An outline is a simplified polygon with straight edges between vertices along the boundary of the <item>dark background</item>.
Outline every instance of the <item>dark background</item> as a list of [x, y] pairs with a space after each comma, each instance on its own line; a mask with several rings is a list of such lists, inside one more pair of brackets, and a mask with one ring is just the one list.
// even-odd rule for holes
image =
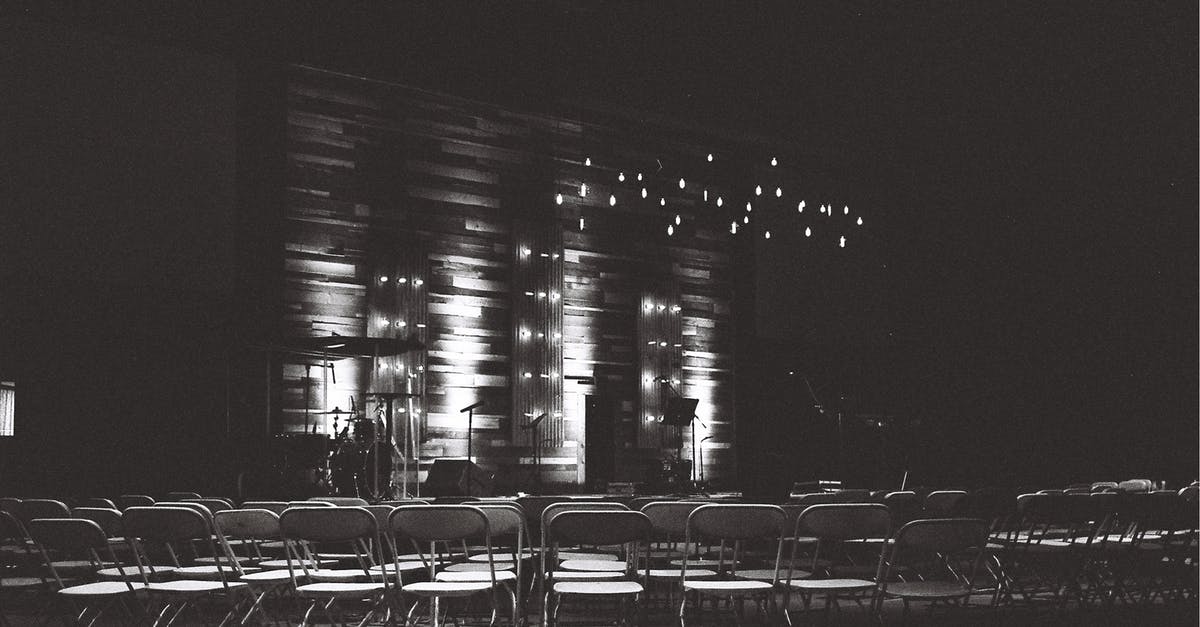
[[[7, 5], [2, 30], [4, 208], [0, 233], [0, 375], [19, 381], [18, 438], [1, 443], [7, 492], [77, 480], [80, 490], [163, 489], [185, 482], [225, 492], [242, 457], [233, 400], [224, 366], [269, 312], [251, 302], [256, 240], [269, 249], [270, 233], [255, 231], [255, 217], [271, 211], [247, 184], [264, 166], [249, 157], [271, 151], [255, 136], [263, 88], [283, 63], [300, 62], [387, 79], [524, 109], [574, 116], [603, 105], [776, 140], [796, 148], [861, 206], [870, 220], [866, 236], [833, 255], [804, 253], [785, 234], [754, 246], [756, 305], [739, 321], [747, 339], [738, 395], [757, 399], [739, 420], [743, 478], [837, 474], [894, 483], [906, 468], [918, 483], [1057, 482], [1142, 476], [1182, 481], [1197, 476], [1197, 8], [1190, 2], [773, 3], [752, 10], [727, 3], [518, 3], [457, 5], [409, 3], [352, 8], [322, 3], [135, 3], [89, 10], [52, 2]], [[827, 407], [886, 417], [884, 428], [850, 421], [839, 463], [829, 415], [812, 413], [804, 376]], [[131, 442], [157, 443], [130, 453]]]

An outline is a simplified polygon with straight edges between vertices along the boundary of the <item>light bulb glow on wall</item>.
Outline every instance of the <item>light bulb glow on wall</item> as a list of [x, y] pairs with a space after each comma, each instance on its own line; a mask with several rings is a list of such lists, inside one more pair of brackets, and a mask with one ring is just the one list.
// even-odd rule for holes
[[781, 187], [777, 187], [775, 193], [777, 198], [783, 197], [782, 196], [782, 192], [783, 194]]
[[625, 176], [622, 171], [621, 173], [618, 174], [618, 181], [620, 182], [624, 182], [625, 180]]
[[772, 157], [771, 162], [770, 161], [772, 167], [773, 167], [777, 166], [778, 162], [776, 158], [774, 157]]
[[610, 205], [611, 206], [615, 206], [616, 202], [616, 200], [615, 195], [610, 195], [609, 201]]
[[590, 157], [586, 158], [585, 157], [585, 161], [584, 165], [587, 166], [591, 166], [591, 162]]
[[858, 217], [856, 223], [856, 224], [860, 226], [863, 225], [863, 219], [862, 217]]
[[771, 234], [769, 230], [767, 231], [765, 231], [764, 236], [765, 239], [769, 239], [771, 238]]
[[641, 190], [641, 198], [646, 199], [648, 195], [648, 193], [647, 189], [643, 187]]
[[588, 188], [586, 183], [581, 183], [580, 188], [579, 195], [582, 197], [586, 197], [587, 195]]
[[707, 161], [709, 162], [713, 162], [714, 158], [714, 155], [711, 153], [710, 152], [707, 156]]
[[379, 282], [384, 283], [388, 282], [389, 278], [389, 277], [385, 275], [386, 276], [382, 276], [379, 278]]
[[719, 196], [717, 197], [716, 203], [717, 207], [722, 207], [723, 203], [723, 198]]
[[681, 222], [681, 215], [677, 214], [676, 213], [675, 220], [675, 224], [680, 226]]
[[810, 227], [806, 227], [805, 230], [805, 236], [807, 237], [811, 237], [812, 232]]
[[673, 236], [674, 232], [674, 225], [669, 225], [667, 228], [667, 233], [669, 236]]
[[762, 193], [762, 189], [761, 185], [757, 185], [755, 189], [755, 195], [760, 197]]
[[555, 201], [557, 205], [561, 205], [563, 202], [563, 197], [561, 193], [555, 195]]

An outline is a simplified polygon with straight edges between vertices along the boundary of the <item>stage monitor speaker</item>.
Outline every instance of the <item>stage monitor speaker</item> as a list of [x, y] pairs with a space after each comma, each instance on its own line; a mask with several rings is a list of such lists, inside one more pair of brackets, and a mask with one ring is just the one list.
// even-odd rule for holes
[[471, 461], [458, 459], [436, 459], [432, 466], [422, 489], [422, 496], [472, 496], [479, 497], [492, 496], [494, 476]]

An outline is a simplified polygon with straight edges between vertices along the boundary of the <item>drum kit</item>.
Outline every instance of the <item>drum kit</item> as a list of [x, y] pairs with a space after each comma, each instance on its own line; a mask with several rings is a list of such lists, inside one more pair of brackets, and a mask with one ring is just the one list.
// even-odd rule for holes
[[[422, 346], [414, 341], [386, 338], [332, 337], [306, 338], [268, 349], [303, 356], [324, 358], [323, 364], [305, 364], [305, 424], [303, 432], [279, 434], [275, 436], [277, 454], [273, 464], [287, 481], [300, 484], [296, 490], [311, 493], [358, 497], [373, 501], [416, 496], [409, 491], [419, 492], [419, 484], [415, 479], [420, 446], [414, 415], [413, 401], [422, 395], [409, 389], [405, 392], [367, 392], [362, 407], [351, 395], [349, 411], [336, 407], [315, 415], [333, 419], [328, 433], [318, 433], [318, 425], [324, 421], [310, 421], [309, 368], [319, 366], [332, 373], [331, 359], [396, 355]], [[399, 416], [407, 419], [400, 426], [394, 418]], [[401, 437], [403, 448], [397, 444], [397, 436]], [[368, 410], [367, 405], [372, 403], [376, 406]]]

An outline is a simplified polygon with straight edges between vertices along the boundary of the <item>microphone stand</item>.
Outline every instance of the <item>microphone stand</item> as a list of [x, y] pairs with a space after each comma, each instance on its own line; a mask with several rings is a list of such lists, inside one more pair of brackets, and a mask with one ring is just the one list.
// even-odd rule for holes
[[467, 455], [468, 464], [466, 472], [466, 490], [469, 494], [473, 486], [472, 479], [473, 462], [472, 457], [473, 415], [473, 410], [480, 407], [484, 404], [481, 400], [460, 410], [460, 413], [468, 413]]
[[[689, 423], [690, 427], [690, 436], [693, 454], [693, 462], [697, 461], [696, 460], [697, 446], [694, 422], [698, 422], [707, 429], [707, 425], [701, 421], [694, 413]], [[659, 377], [658, 381], [669, 389], [675, 397], [683, 398], [683, 395], [673, 386], [668, 378], [664, 377]], [[680, 430], [681, 440], [679, 450], [679, 459], [682, 460], [682, 451], [683, 447], [682, 438], [682, 432], [683, 426], [680, 424]], [[697, 469], [693, 467], [691, 474], [690, 480], [694, 482], [697, 480]], [[697, 464], [693, 463], [694, 467]]]

